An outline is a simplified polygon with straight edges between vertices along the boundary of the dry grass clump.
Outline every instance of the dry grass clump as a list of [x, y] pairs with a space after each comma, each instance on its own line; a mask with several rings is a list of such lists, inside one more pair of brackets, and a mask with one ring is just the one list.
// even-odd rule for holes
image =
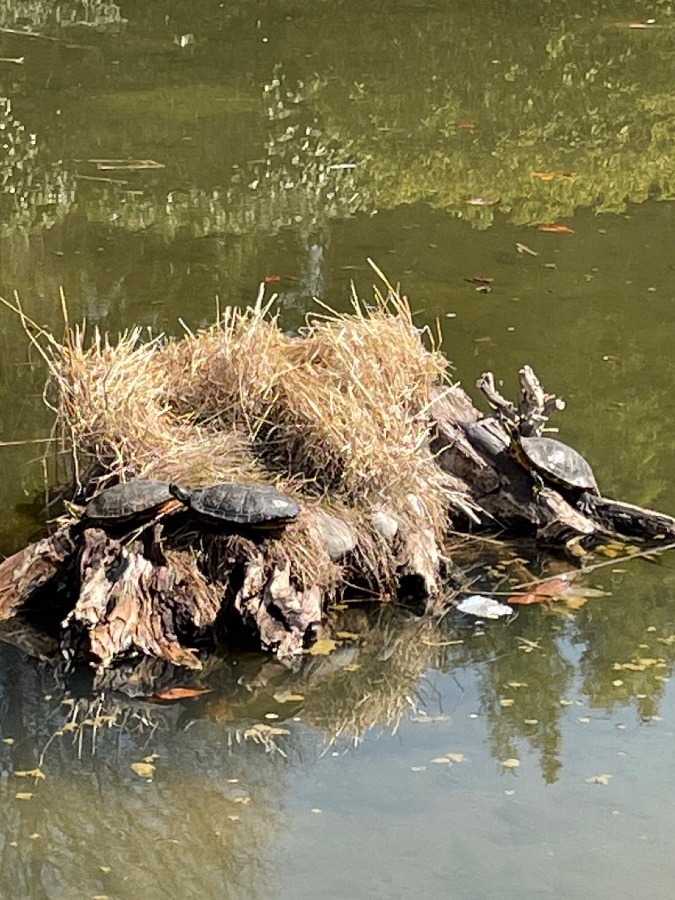
[[427, 412], [433, 388], [444, 377], [448, 363], [438, 351], [425, 349], [406, 300], [392, 292], [385, 298], [377, 293], [372, 309], [355, 301], [350, 315], [334, 313], [312, 317], [300, 338], [283, 334], [276, 317], [260, 304], [248, 310], [231, 309], [211, 328], [169, 346], [162, 354], [173, 385], [172, 403], [179, 412], [211, 427], [239, 429], [247, 434], [252, 450], [270, 471], [291, 477], [318, 495], [330, 495], [357, 509], [385, 506], [404, 519], [416, 514], [407, 499], [411, 493], [421, 500], [438, 536], [445, 528], [450, 484], [426, 451], [429, 423]]
[[369, 522], [370, 512], [380, 508], [393, 515], [405, 533], [431, 532], [432, 542], [440, 540], [446, 528], [452, 485], [428, 452], [429, 408], [433, 390], [445, 376], [448, 362], [433, 346], [428, 350], [405, 299], [389, 287], [386, 297], [377, 292], [371, 308], [355, 299], [349, 315], [326, 310], [312, 317], [300, 336], [287, 335], [261, 295], [253, 308], [229, 308], [211, 328], [175, 340], [147, 339], [139, 327], [113, 339], [94, 330], [90, 340], [84, 327], [68, 328], [62, 343], [42, 331], [41, 347], [49, 366], [58, 428], [79, 472], [96, 472], [101, 483], [137, 476], [178, 482], [188, 487], [233, 480], [272, 483], [302, 499], [305, 511], [297, 525], [287, 530], [280, 541], [301, 584], [318, 583], [329, 588], [336, 583], [336, 568], [331, 562], [311, 512], [314, 504], [325, 505], [349, 524], [357, 540], [359, 566], [381, 586], [393, 580], [401, 560]]

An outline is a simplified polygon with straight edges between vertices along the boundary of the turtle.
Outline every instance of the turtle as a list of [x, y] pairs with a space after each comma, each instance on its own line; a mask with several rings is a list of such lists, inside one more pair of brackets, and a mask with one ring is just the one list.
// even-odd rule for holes
[[554, 438], [540, 436], [524, 437], [513, 431], [512, 436], [511, 451], [513, 455], [522, 465], [536, 476], [565, 490], [589, 494], [599, 496], [598, 485], [591, 466], [581, 454], [573, 448]]
[[189, 491], [173, 483], [169, 488], [172, 496], [183, 503], [199, 518], [213, 524], [246, 526], [257, 529], [282, 527], [298, 518], [300, 507], [296, 501], [266, 485], [231, 482], [217, 484]]
[[175, 494], [171, 491], [169, 483], [143, 479], [135, 479], [106, 489], [89, 501], [84, 510], [83, 517], [86, 521], [111, 526], [120, 525], [135, 520], [149, 519], [161, 514], [173, 511], [178, 508]]

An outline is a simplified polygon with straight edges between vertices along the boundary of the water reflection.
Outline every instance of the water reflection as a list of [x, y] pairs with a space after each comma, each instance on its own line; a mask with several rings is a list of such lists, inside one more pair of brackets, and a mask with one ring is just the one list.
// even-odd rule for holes
[[[667, 1], [651, 4], [654, 27], [633, 30], [635, 3], [427, 3], [219, 3], [2, 1], [0, 98], [0, 294], [17, 290], [37, 320], [59, 329], [58, 288], [64, 285], [72, 315], [114, 329], [138, 323], [175, 332], [179, 315], [194, 327], [212, 320], [217, 302], [250, 302], [263, 278], [279, 297], [285, 327], [300, 327], [312, 295], [346, 307], [352, 275], [367, 295], [366, 255], [405, 283], [423, 324], [442, 319], [448, 350], [467, 386], [486, 368], [506, 378], [526, 361], [570, 404], [563, 434], [592, 460], [605, 492], [673, 512], [672, 329], [672, 163], [672, 19]], [[439, 627], [397, 611], [345, 610], [335, 626], [340, 648], [290, 671], [257, 656], [211, 659], [197, 683], [211, 692], [170, 706], [147, 702], [149, 693], [175, 683], [177, 673], [140, 665], [133, 686], [110, 673], [95, 683], [63, 678], [53, 666], [53, 646], [24, 630], [5, 635], [0, 662], [1, 745], [2, 892], [25, 896], [143, 896], [270, 896], [286, 871], [288, 891], [336, 892], [350, 871], [361, 875], [341, 895], [362, 891], [380, 858], [388, 870], [372, 891], [389, 897], [403, 886], [440, 896], [454, 876], [458, 896], [473, 896], [479, 871], [492, 897], [511, 896], [537, 885], [557, 896], [588, 896], [593, 859], [581, 866], [589, 828], [607, 837], [594, 885], [602, 892], [664, 871], [667, 850], [641, 842], [642, 870], [633, 849], [651, 816], [669, 833], [658, 760], [668, 758], [674, 635], [672, 559], [603, 568], [589, 583], [612, 593], [578, 608], [525, 609], [513, 622], [477, 626], [447, 617]], [[43, 373], [13, 318], [1, 312], [0, 423], [3, 439], [44, 437], [51, 425], [41, 398]], [[40, 448], [3, 448], [1, 547], [10, 553], [41, 520], [26, 504], [41, 481]], [[491, 295], [477, 295], [464, 277], [494, 276]], [[573, 235], [538, 234], [533, 225], [563, 220]], [[104, 160], [155, 161], [156, 167], [101, 168]], [[157, 754], [149, 784], [130, 768]], [[615, 774], [607, 791], [584, 780], [602, 772]], [[368, 849], [384, 823], [388, 834], [379, 856]], [[432, 763], [452, 750], [468, 760], [453, 766]], [[620, 832], [596, 817], [625, 811]], [[322, 832], [317, 806], [337, 814]], [[501, 763], [510, 757], [522, 763], [506, 777]], [[40, 766], [45, 779], [13, 774]], [[550, 847], [568, 856], [549, 862]]]

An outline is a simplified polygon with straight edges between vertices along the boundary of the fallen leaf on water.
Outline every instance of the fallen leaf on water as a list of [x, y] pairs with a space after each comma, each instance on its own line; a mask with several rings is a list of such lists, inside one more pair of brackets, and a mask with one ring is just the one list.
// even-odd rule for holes
[[613, 776], [610, 774], [600, 774], [586, 778], [586, 783], [595, 784], [608, 785], [610, 780]]
[[9, 737], [4, 739], [3, 738], [3, 743], [4, 743], [10, 746], [14, 744], [15, 743], [15, 739]]
[[337, 638], [344, 640], [357, 640], [362, 636], [357, 633], [348, 631], [338, 631], [336, 634]]
[[475, 276], [470, 278], [464, 278], [464, 281], [475, 285], [489, 287], [493, 283], [494, 279], [490, 277], [479, 276]]
[[513, 706], [515, 701], [511, 698], [501, 698], [499, 701], [500, 706], [503, 708], [507, 708]]
[[456, 753], [452, 752], [443, 756], [437, 757], [432, 760], [433, 763], [450, 765], [458, 763], [466, 762], [467, 758], [461, 753]]
[[13, 774], [18, 777], [32, 777], [40, 780], [44, 780], [46, 776], [39, 767], [31, 770], [16, 770]]
[[501, 762], [502, 767], [510, 769], [516, 768], [520, 766], [520, 761], [515, 758], [510, 758], [505, 760]]
[[155, 767], [153, 764], [145, 762], [136, 762], [131, 764], [131, 768], [135, 774], [142, 778], [152, 779], [155, 771]]
[[448, 753], [446, 756], [449, 761], [453, 763], [461, 763], [467, 761], [467, 758], [461, 753]]
[[15, 799], [20, 800], [29, 800], [33, 798], [34, 794], [30, 792], [19, 792], [15, 794]]
[[574, 181], [578, 176], [578, 172], [553, 172], [531, 171], [531, 177], [537, 178], [545, 182], [549, 182], [555, 179], [560, 179]]
[[330, 639], [320, 639], [305, 652], [310, 655], [328, 655], [335, 650], [337, 646], [337, 641]]
[[463, 130], [473, 130], [477, 127], [475, 123], [465, 122], [459, 122], [455, 124], [457, 128]]
[[493, 198], [473, 197], [466, 201], [468, 205], [477, 206], [491, 206], [499, 204], [501, 198]]
[[537, 725], [539, 721], [538, 719], [534, 718], [527, 718], [529, 719], [524, 719], [524, 723], [528, 725]]
[[529, 246], [519, 242], [517, 242], [515, 246], [516, 246], [517, 252], [521, 254], [524, 253], [537, 257], [540, 254], [536, 251], [532, 250]]
[[149, 699], [150, 702], [171, 702], [180, 700], [193, 698], [211, 692], [211, 689], [205, 688], [175, 687], [168, 688], [150, 696]]
[[528, 685], [527, 683], [515, 681], [510, 681], [506, 683], [508, 687], [510, 687], [514, 689], [527, 687]]
[[537, 226], [537, 231], [562, 234], [575, 234], [574, 230], [568, 226], [560, 224], [548, 223], [542, 223]]
[[287, 281], [296, 282], [299, 280], [296, 276], [276, 274], [269, 274], [264, 277], [264, 284], [276, 283], [282, 281]]
[[575, 595], [571, 595], [563, 598], [565, 603], [567, 607], [573, 610], [579, 609], [587, 603], [588, 598], [583, 596]]
[[591, 721], [589, 717], [581, 716], [583, 717], [578, 717], [577, 721], [582, 724], [587, 724]]
[[650, 29], [656, 27], [655, 22], [634, 22], [628, 24], [628, 29]]
[[278, 692], [273, 695], [273, 699], [278, 703], [295, 702], [299, 702], [305, 700], [305, 696], [300, 694], [289, 693], [283, 692]]
[[421, 772], [426, 770], [426, 766], [411, 766], [411, 771], [414, 772]]

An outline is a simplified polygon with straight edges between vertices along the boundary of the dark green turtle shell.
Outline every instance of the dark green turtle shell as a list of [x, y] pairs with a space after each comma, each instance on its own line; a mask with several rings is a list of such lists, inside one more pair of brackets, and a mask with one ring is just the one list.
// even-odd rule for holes
[[566, 488], [584, 490], [597, 493], [598, 487], [594, 474], [588, 462], [573, 448], [556, 439], [548, 437], [518, 437], [516, 442], [519, 455], [526, 466], [536, 471], [543, 477]]
[[168, 483], [142, 479], [136, 479], [125, 483], [116, 485], [105, 490], [90, 500], [83, 513], [87, 519], [104, 522], [121, 522], [152, 515], [174, 497]]
[[268, 486], [255, 484], [233, 483], [222, 483], [189, 491], [186, 491], [175, 485], [171, 486], [172, 495], [183, 502], [197, 515], [213, 521], [245, 525], [283, 524], [296, 520], [301, 510], [296, 501]]

